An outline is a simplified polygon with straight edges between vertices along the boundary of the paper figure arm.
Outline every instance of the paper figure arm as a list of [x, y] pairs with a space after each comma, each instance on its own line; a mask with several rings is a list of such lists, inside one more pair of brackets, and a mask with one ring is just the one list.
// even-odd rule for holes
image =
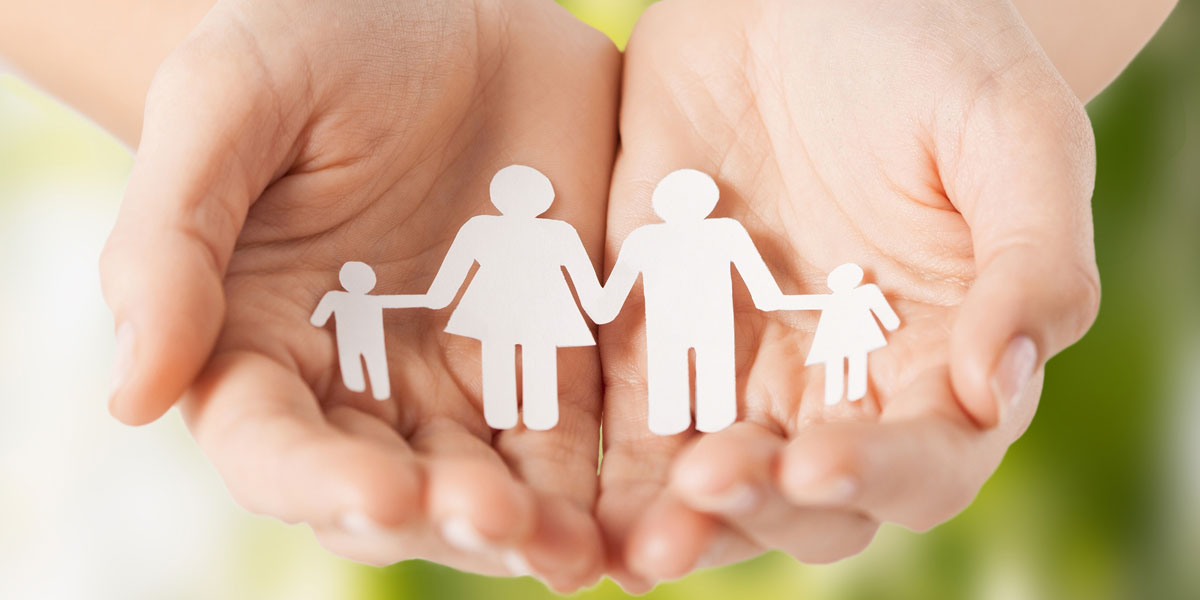
[[387, 309], [412, 308], [423, 307], [428, 306], [428, 296], [424, 294], [397, 294], [395, 295], [383, 295], [375, 296], [380, 303], [382, 308]]
[[641, 248], [638, 232], [635, 230], [623, 243], [616, 262], [607, 282], [603, 285], [593, 310], [589, 309], [589, 314], [594, 322], [601, 324], [609, 323], [618, 315], [634, 285], [640, 273], [640, 269], [637, 264], [640, 260]]
[[779, 310], [823, 310], [827, 307], [829, 295], [783, 295], [779, 302]]
[[597, 313], [603, 292], [598, 276], [576, 231], [572, 226], [566, 225], [562, 233], [563, 241], [563, 252], [562, 263], [571, 279], [578, 294], [580, 302], [586, 312], [590, 315]]
[[461, 227], [445, 257], [433, 282], [425, 296], [424, 306], [434, 309], [440, 309], [449, 305], [453, 300], [475, 261], [474, 246], [478, 226], [474, 224], [476, 216]]
[[877, 285], [871, 284], [861, 286], [868, 289], [867, 296], [870, 308], [879, 319], [881, 323], [887, 330], [892, 331], [896, 330], [900, 324], [899, 317], [894, 311]]
[[323, 327], [334, 311], [336, 292], [330, 291], [325, 294], [319, 302], [314, 312], [310, 318], [310, 323], [316, 327]]
[[730, 246], [732, 262], [749, 290], [756, 308], [764, 311], [779, 310], [783, 301], [783, 294], [748, 233], [741, 224], [728, 218], [726, 237]]

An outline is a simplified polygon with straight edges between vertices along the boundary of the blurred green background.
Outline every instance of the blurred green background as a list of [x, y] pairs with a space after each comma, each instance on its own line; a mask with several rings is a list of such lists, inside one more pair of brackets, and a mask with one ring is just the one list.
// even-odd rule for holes
[[[924, 535], [886, 526], [868, 551], [833, 566], [809, 567], [776, 553], [723, 569], [706, 570], [657, 588], [648, 598], [892, 598], [1200, 599], [1200, 36], [1200, 2], [1184, 0], [1161, 32], [1114, 85], [1088, 106], [1097, 135], [1099, 168], [1094, 202], [1098, 259], [1104, 284], [1103, 308], [1090, 335], [1050, 363], [1039, 416], [971, 507], [964, 514]], [[5, 582], [65, 575], [66, 580], [13, 589], [92, 590], [86, 597], [238, 597], [469, 598], [530, 599], [554, 596], [535, 580], [479, 578], [418, 560], [381, 569], [355, 565], [320, 552], [306, 532], [243, 514], [222, 494], [217, 478], [191, 446], [176, 417], [135, 434], [108, 424], [101, 407], [79, 408], [79, 397], [101, 398], [108, 339], [103, 314], [90, 272], [130, 165], [129, 153], [85, 121], [9, 76], [0, 80], [0, 483], [0, 597], [28, 597], [5, 593]], [[29, 286], [45, 286], [86, 300], [85, 315], [54, 330], [67, 345], [85, 335], [86, 348], [62, 356], [62, 345], [44, 348], [59, 360], [97, 364], [71, 374], [79, 395], [51, 400], [35, 377], [28, 345], [46, 337], [29, 323], [59, 323], [72, 305], [26, 299]], [[39, 402], [83, 415], [72, 431], [89, 433], [91, 443], [67, 447], [104, 451], [83, 469], [70, 451], [33, 470], [28, 457], [62, 441], [24, 434], [38, 418], [56, 423], [62, 413], [17, 407]], [[647, 1], [560, 2], [622, 44]], [[141, 486], [159, 524], [170, 536], [116, 525], [99, 529], [95, 521], [128, 511], [129, 490], [105, 491], [124, 484]], [[97, 591], [96, 563], [116, 573], [141, 569], [150, 560], [161, 582], [115, 582], [117, 592]], [[598, 599], [626, 597], [608, 580], [576, 596]], [[89, 544], [70, 559], [47, 536], [60, 536], [71, 547], [82, 529]], [[75, 268], [84, 282], [67, 286], [46, 270]], [[42, 501], [57, 494], [93, 507], [68, 510]], [[167, 476], [177, 493], [161, 499]], [[170, 458], [159, 465], [146, 457], [160, 452]], [[139, 475], [121, 483], [133, 464]], [[46, 472], [63, 471], [47, 484]]]

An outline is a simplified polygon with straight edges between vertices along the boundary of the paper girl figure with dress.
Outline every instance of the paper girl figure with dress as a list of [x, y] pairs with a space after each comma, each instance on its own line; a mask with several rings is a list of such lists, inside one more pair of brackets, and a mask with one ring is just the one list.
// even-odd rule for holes
[[[552, 428], [558, 419], [557, 348], [595, 345], [595, 338], [577, 306], [561, 271], [565, 266], [586, 308], [600, 292], [600, 283], [576, 230], [566, 222], [538, 217], [550, 207], [555, 196], [551, 183], [540, 171], [514, 164], [498, 172], [490, 183], [490, 199], [501, 215], [476, 215], [460, 228], [428, 292], [422, 295], [380, 297], [374, 305], [357, 296], [351, 310], [361, 310], [364, 314], [346, 315], [348, 334], [343, 331], [345, 310], [338, 313], [337, 333], [344, 381], [348, 389], [361, 392], [361, 383], [354, 376], [359, 355], [382, 356], [383, 341], [381, 307], [407, 307], [444, 308], [453, 301], [475, 262], [480, 265], [445, 327], [447, 332], [481, 341], [482, 397], [485, 420], [492, 429], [510, 429], [518, 423], [516, 367], [516, 347], [521, 346], [523, 422], [528, 429], [541, 430]], [[373, 375], [371, 381], [376, 398], [387, 399], [386, 361], [375, 363], [374, 373], [381, 373], [381, 384]], [[337, 301], [344, 292], [329, 292], [321, 306]], [[319, 327], [327, 317], [320, 306], [312, 321]], [[372, 328], [369, 335], [361, 332], [364, 327]], [[343, 344], [343, 335], [352, 340]]]
[[586, 309], [599, 292], [600, 283], [576, 230], [566, 222], [538, 217], [550, 207], [556, 195], [548, 178], [533, 168], [517, 165], [500, 170], [490, 184], [491, 201], [502, 214], [474, 216], [459, 230], [426, 296], [428, 308], [441, 309], [452, 302], [474, 263], [480, 265], [447, 325], [446, 332], [482, 341], [482, 391], [485, 421], [495, 429], [513, 428], [517, 422], [516, 346], [521, 346], [523, 422], [528, 429], [541, 430], [552, 428], [558, 421], [557, 347], [593, 346], [596, 342], [562, 275], [565, 266]]
[[[888, 303], [879, 287], [873, 284], [860, 285], [864, 274], [862, 268], [852, 263], [846, 263], [834, 269], [828, 276], [827, 283], [833, 294], [785, 296], [780, 308], [784, 310], [821, 310], [817, 328], [805, 365], [824, 363], [825, 378], [824, 397], [826, 406], [839, 403], [845, 393], [849, 401], [861, 400], [867, 394], [867, 353], [887, 345], [876, 318], [891, 332], [899, 327], [899, 318]], [[848, 360], [848, 381], [844, 379]]]
[[[876, 285], [859, 285], [864, 273], [856, 264], [841, 265], [828, 276], [832, 294], [783, 296], [745, 229], [734, 219], [709, 218], [720, 192], [710, 175], [687, 169], [669, 174], [657, 185], [650, 201], [663, 222], [638, 227], [624, 243], [607, 284], [602, 286], [575, 229], [566, 222], [539, 217], [555, 200], [551, 182], [536, 169], [515, 164], [496, 173], [489, 188], [492, 202], [501, 214], [474, 216], [459, 230], [427, 294], [371, 296], [376, 276], [363, 262], [343, 265], [341, 280], [346, 291], [327, 292], [310, 321], [320, 327], [333, 315], [337, 321], [338, 352], [344, 385], [353, 392], [364, 390], [360, 359], [365, 362], [374, 397], [389, 398], [382, 318], [383, 308], [444, 308], [451, 303], [475, 263], [480, 265], [448, 322], [446, 332], [480, 340], [484, 417], [490, 428], [514, 428], [518, 421], [515, 355], [519, 345], [522, 357], [521, 406], [525, 427], [539, 431], [553, 427], [558, 421], [557, 348], [596, 344], [563, 275], [564, 267], [573, 282], [583, 309], [599, 325], [615, 319], [639, 276], [644, 284], [647, 330], [648, 427], [656, 434], [671, 435], [691, 426], [691, 396], [696, 398], [696, 429], [715, 432], [735, 422], [737, 413], [731, 267], [738, 270], [760, 310], [823, 310], [807, 364], [825, 363], [827, 405], [842, 399], [845, 361], [850, 363], [849, 400], [858, 400], [866, 394], [866, 354], [886, 344], [872, 313], [891, 331], [900, 323]], [[695, 353], [696, 371], [694, 391], [689, 373], [689, 354]]]

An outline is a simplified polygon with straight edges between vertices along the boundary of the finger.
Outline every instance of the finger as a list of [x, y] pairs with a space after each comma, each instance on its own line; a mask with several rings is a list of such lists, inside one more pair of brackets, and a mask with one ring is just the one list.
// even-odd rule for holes
[[690, 509], [671, 493], [665, 491], [642, 510], [637, 526], [632, 529], [626, 543], [627, 565], [631, 572], [651, 582], [678, 579], [692, 571], [717, 530], [719, 524], [712, 516]]
[[[412, 558], [423, 558], [472, 572], [500, 576], [529, 574], [530, 568], [522, 553], [514, 549], [529, 539], [539, 512], [534, 509], [533, 495], [513, 478], [503, 463], [486, 443], [455, 422], [435, 419], [414, 432], [412, 440], [425, 479], [424, 519], [414, 519], [400, 527], [385, 527], [373, 522], [347, 521], [314, 528], [321, 543], [332, 552], [360, 562], [381, 565]], [[381, 444], [409, 447], [395, 431], [378, 419], [342, 405], [330, 410], [329, 421], [358, 437], [376, 440]]]
[[878, 528], [877, 521], [851, 510], [798, 506], [788, 501], [777, 489], [775, 474], [780, 452], [785, 448], [785, 440], [755, 423], [741, 422], [719, 432], [705, 435], [678, 459], [672, 474], [671, 490], [688, 507], [717, 516], [727, 525], [762, 548], [780, 549], [805, 563], [829, 563], [858, 553], [869, 544]]
[[[1019, 432], [1009, 427], [981, 430], [962, 412], [952, 393], [946, 367], [927, 370], [887, 405], [880, 423], [825, 423], [811, 426], [783, 451], [778, 474], [780, 490], [796, 505], [835, 506], [861, 510], [881, 521], [891, 521], [922, 532], [954, 516], [969, 504], [1002, 459], [1005, 450]], [[1026, 394], [1024, 414], [1031, 415], [1040, 389], [1032, 389]]]
[[522, 481], [541, 494], [565, 498], [584, 511], [591, 513], [596, 498], [600, 437], [600, 403], [603, 391], [600, 376], [599, 358], [594, 349], [580, 348], [559, 351], [563, 360], [559, 363], [558, 392], [560, 416], [557, 425], [550, 430], [538, 431], [520, 427], [495, 433], [494, 447]]
[[420, 516], [422, 491], [420, 471], [412, 452], [398, 438], [387, 442], [351, 435], [326, 423], [310, 390], [298, 376], [263, 356], [250, 353], [231, 353], [216, 357], [191, 389], [183, 405], [185, 417], [198, 443], [217, 468], [236, 501], [252, 512], [276, 517], [286, 522], [333, 523], [369, 523], [384, 527], [399, 527]]
[[606, 394], [605, 433], [606, 447], [601, 469], [601, 492], [596, 513], [608, 546], [609, 574], [629, 593], [645, 593], [662, 580], [679, 578], [691, 570], [718, 527], [711, 517], [689, 509], [666, 490], [673, 459], [693, 435], [658, 436], [648, 432], [644, 378], [635, 373], [625, 379], [610, 375]]
[[513, 478], [506, 468], [484, 461], [445, 458], [428, 460], [427, 471], [429, 490], [427, 502], [431, 519], [440, 524], [447, 541], [465, 551], [480, 552], [493, 548], [514, 546], [524, 541], [533, 529], [535, 501], [532, 493]]
[[[426, 520], [411, 522], [402, 527], [380, 527], [373, 523], [340, 523], [316, 529], [320, 542], [333, 552], [360, 562], [383, 565], [411, 558], [422, 558], [471, 572], [499, 576], [549, 574], [548, 582], [558, 589], [573, 590], [598, 576], [597, 559], [579, 551], [582, 542], [591, 542], [593, 556], [599, 553], [598, 534], [569, 515], [564, 517], [563, 508], [571, 506], [562, 500], [538, 503], [530, 492], [512, 478], [497, 461], [466, 457], [459, 455], [425, 458], [424, 465], [427, 479]], [[568, 556], [550, 556], [569, 543], [573, 545]], [[565, 533], [563, 538], [551, 538], [544, 532]]]
[[640, 594], [651, 590], [658, 579], [635, 571], [629, 550], [632, 536], [648, 507], [664, 492], [673, 459], [693, 434], [685, 433], [669, 436], [657, 436], [648, 429], [647, 383], [644, 371], [645, 331], [639, 308], [641, 300], [635, 295], [619, 318], [599, 331], [604, 372], [603, 457], [600, 467], [599, 492], [595, 512], [607, 547], [608, 574], [628, 593]]
[[472, 572], [497, 576], [536, 575], [559, 593], [568, 593], [594, 583], [599, 578], [603, 565], [603, 546], [593, 521], [570, 503], [560, 498], [550, 498], [538, 503], [535, 512], [536, 523], [533, 534], [519, 547], [507, 549], [481, 539], [479, 549], [467, 551], [453, 545], [429, 522], [414, 522], [401, 528], [383, 528], [371, 523], [351, 522], [313, 526], [319, 542], [331, 552], [358, 562], [381, 566], [412, 558], [422, 558]]
[[408, 455], [412, 455], [412, 450], [395, 429], [383, 420], [367, 412], [347, 405], [338, 405], [325, 409], [325, 418], [330, 425], [350, 436], [362, 439], [368, 439], [376, 441], [383, 445], [392, 447]]
[[492, 576], [506, 576], [526, 574], [525, 570], [513, 571], [499, 553], [465, 552], [450, 545], [429, 520], [418, 520], [397, 528], [385, 528], [373, 523], [349, 521], [341, 523], [317, 524], [312, 527], [319, 543], [332, 553], [357, 562], [379, 566], [388, 565], [411, 559], [422, 559], [469, 572]]
[[236, 50], [242, 46], [228, 34], [208, 34], [202, 25], [198, 33], [163, 64], [156, 76], [147, 100], [142, 139], [118, 219], [100, 259], [103, 291], [114, 316], [118, 337], [110, 410], [125, 423], [140, 424], [154, 420], [174, 404], [201, 369], [212, 350], [223, 318], [224, 298], [220, 282], [249, 206], [274, 176], [289, 149], [277, 102], [265, 88], [261, 67]]
[[594, 518], [566, 499], [559, 497], [540, 497], [537, 507], [536, 523], [533, 533], [517, 551], [532, 573], [539, 575], [555, 591], [565, 594], [593, 584], [601, 577], [605, 564], [604, 544]]
[[[633, 560], [628, 550], [631, 536], [648, 507], [662, 494], [665, 487], [672, 459], [685, 436], [656, 437], [643, 428], [644, 435], [635, 439], [637, 429], [628, 428], [620, 443], [613, 442], [609, 433], [615, 415], [606, 413], [605, 437], [606, 445], [600, 471], [600, 491], [596, 508], [596, 516], [605, 540], [607, 551], [607, 573], [628, 593], [640, 594], [649, 591], [658, 580], [653, 577], [647, 577], [632, 569]], [[615, 409], [628, 394], [619, 390], [610, 389], [606, 402]], [[645, 428], [644, 413], [640, 421]]]
[[1095, 262], [1090, 204], [1095, 174], [1095, 150], [1091, 127], [1083, 107], [1048, 64], [1035, 66], [1015, 68], [1000, 78], [994, 90], [975, 102], [966, 121], [938, 151], [946, 191], [971, 228], [976, 265], [976, 278], [960, 309], [951, 337], [953, 383], [962, 404], [979, 424], [992, 426], [1030, 379], [1037, 366], [1081, 337], [1095, 320], [1099, 305], [1099, 279]]
[[312, 529], [317, 540], [325, 549], [334, 554], [356, 562], [380, 567], [411, 559], [423, 559], [482, 574], [497, 575], [508, 574], [493, 563], [486, 563], [480, 559], [477, 564], [463, 564], [461, 555], [447, 547], [437, 534], [423, 521], [415, 521], [399, 528], [386, 528], [367, 521], [348, 521], [339, 523], [313, 524]]
[[507, 465], [489, 444], [457, 422], [443, 418], [434, 418], [417, 428], [409, 438], [409, 442], [417, 453], [423, 457], [428, 488], [426, 503], [430, 519], [450, 545], [464, 552], [491, 555], [510, 549], [526, 540], [534, 528], [535, 500], [533, 492], [515, 478]]

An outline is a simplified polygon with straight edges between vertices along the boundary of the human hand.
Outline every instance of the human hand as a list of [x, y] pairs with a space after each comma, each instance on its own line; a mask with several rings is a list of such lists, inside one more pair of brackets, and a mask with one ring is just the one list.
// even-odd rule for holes
[[923, 531], [949, 518], [968, 504], [1034, 415], [1045, 361], [1087, 331], [1099, 305], [1089, 205], [1094, 173], [1094, 147], [1086, 114], [1007, 1], [902, 3], [759, 0], [737, 2], [667, 0], [646, 11], [627, 49], [620, 128], [622, 145], [610, 196], [608, 246], [609, 265], [629, 231], [654, 218], [649, 200], [654, 183], [675, 169], [690, 167], [714, 174], [723, 193], [714, 215], [735, 217], [745, 225], [786, 293], [825, 293], [825, 275], [840, 262], [856, 261], [884, 291], [904, 324], [871, 358], [870, 391], [865, 400], [824, 406], [820, 369], [803, 367], [816, 317], [808, 313], [759, 313], [741, 288], [736, 292], [739, 423], [719, 433], [654, 437], [646, 427], [645, 337], [640, 295], [600, 336], [606, 386], [603, 460], [598, 516], [611, 545], [610, 567], [626, 589], [641, 590], [700, 566], [726, 564], [776, 547], [807, 563], [837, 560], [862, 550], [883, 520]]
[[240, 503], [255, 512], [310, 524], [327, 548], [358, 561], [383, 564], [417, 556], [480, 573], [504, 574], [530, 567], [557, 589], [570, 590], [595, 580], [602, 566], [601, 540], [591, 512], [595, 498], [601, 378], [595, 349], [572, 349], [561, 352], [561, 422], [552, 432], [492, 431], [483, 420], [476, 342], [442, 333], [448, 313], [413, 310], [386, 313], [393, 397], [384, 403], [344, 389], [337, 375], [333, 331], [308, 326], [309, 313], [324, 291], [337, 288], [338, 267], [349, 258], [375, 267], [381, 293], [426, 289], [457, 229], [471, 216], [491, 210], [487, 189], [492, 173], [515, 160], [538, 166], [554, 180], [559, 198], [547, 216], [568, 220], [598, 257], [615, 134], [619, 55], [609, 41], [546, 0], [385, 2], [377, 0], [286, 4], [228, 0], [218, 3], [189, 39], [160, 68], [148, 98], [141, 145], [120, 217], [102, 258], [104, 291], [119, 326], [113, 413], [130, 424], [153, 421], [186, 392], [182, 408], [187, 424]]

